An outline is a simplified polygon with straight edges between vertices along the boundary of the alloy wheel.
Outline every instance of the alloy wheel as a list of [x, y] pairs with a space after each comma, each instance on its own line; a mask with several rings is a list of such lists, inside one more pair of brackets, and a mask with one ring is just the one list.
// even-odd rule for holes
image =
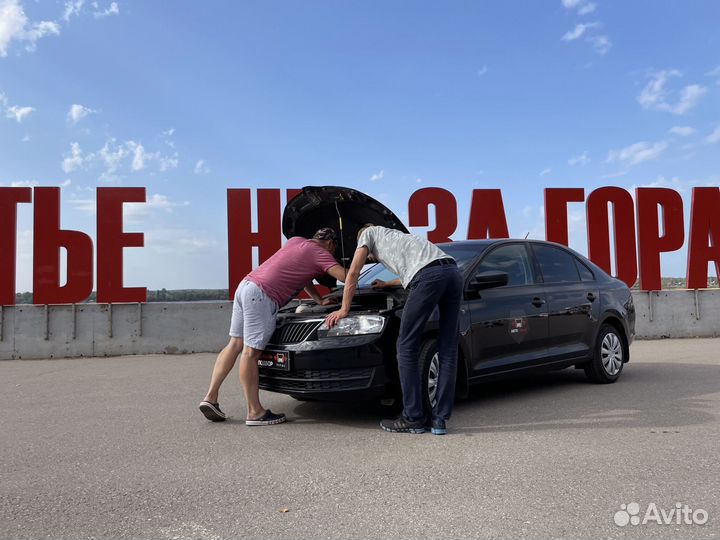
[[428, 374], [428, 395], [430, 406], [434, 408], [437, 403], [438, 378], [439, 370], [439, 361], [438, 354], [435, 353], [430, 362]]
[[601, 346], [601, 355], [603, 367], [606, 373], [611, 376], [616, 375], [621, 369], [623, 362], [623, 347], [620, 339], [615, 333], [609, 332], [603, 339]]

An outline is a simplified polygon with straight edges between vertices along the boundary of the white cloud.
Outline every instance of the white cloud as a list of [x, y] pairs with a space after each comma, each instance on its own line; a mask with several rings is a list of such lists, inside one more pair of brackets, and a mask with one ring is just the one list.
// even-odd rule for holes
[[73, 124], [77, 124], [80, 120], [91, 114], [96, 113], [97, 111], [83, 106], [79, 104], [73, 104], [67, 114], [68, 120], [72, 122]]
[[421, 178], [417, 178], [416, 181], [416, 183], [420, 184], [424, 182], [425, 181]]
[[100, 176], [100, 180], [111, 181], [118, 179], [115, 176], [118, 171], [123, 171], [132, 173], [147, 169], [152, 164], [156, 164], [161, 173], [178, 167], [179, 160], [177, 151], [171, 156], [164, 155], [159, 152], [149, 152], [142, 143], [132, 140], [118, 142], [114, 137], [105, 142], [104, 146], [95, 152], [83, 154], [78, 143], [72, 143], [70, 155], [66, 155], [62, 165], [65, 172], [70, 172], [81, 168], [90, 169], [103, 166], [104, 170]]
[[11, 182], [10, 186], [13, 187], [33, 187], [41, 185], [38, 181], [34, 180], [26, 180], [24, 181], [15, 181]]
[[612, 46], [612, 44], [608, 37], [603, 35], [588, 37], [588, 41], [592, 43], [593, 47], [597, 53], [601, 55], [605, 55], [609, 51]]
[[202, 250], [219, 246], [219, 242], [213, 237], [204, 232], [195, 231], [183, 229], [156, 229], [145, 232], [145, 247], [149, 249], [153, 249], [162, 254], [173, 255], [197, 252]]
[[64, 158], [62, 164], [62, 168], [65, 173], [69, 173], [78, 169], [82, 168], [84, 164], [84, 159], [82, 150], [78, 142], [73, 142], [71, 145], [71, 151], [70, 155]]
[[712, 133], [705, 138], [705, 142], [709, 144], [714, 144], [720, 142], [720, 126], [718, 126]]
[[669, 133], [683, 137], [687, 137], [695, 133], [695, 129], [691, 127], [687, 126], [673, 126], [669, 131]]
[[560, 38], [564, 41], [574, 41], [579, 39], [584, 36], [586, 41], [591, 43], [595, 51], [600, 55], [604, 55], [610, 50], [612, 43], [606, 35], [597, 35], [594, 30], [601, 28], [602, 24], [598, 22], [592, 22], [588, 23], [578, 23], [573, 30], [567, 32]]
[[17, 0], [0, 0], [0, 56], [4, 57], [7, 56], [7, 48], [10, 42], [15, 39], [20, 39], [24, 32], [25, 27], [27, 23], [27, 19], [22, 8]]
[[543, 177], [549, 174], [550, 174], [551, 170], [550, 168], [544, 168], [539, 174], [540, 177]]
[[80, 14], [81, 9], [84, 3], [84, 0], [67, 0], [65, 3], [65, 9], [63, 13], [62, 18], [65, 22], [69, 21], [72, 16], [76, 16]]
[[618, 162], [627, 167], [634, 166], [646, 161], [656, 160], [669, 145], [664, 142], [651, 143], [642, 141], [618, 150], [610, 150], [607, 158], [607, 162]]
[[482, 77], [484, 75], [488, 72], [488, 68], [487, 65], [483, 65], [478, 71], [477, 73], [478, 77]]
[[567, 9], [578, 9], [578, 15], [584, 15], [593, 12], [597, 7], [595, 3], [584, 0], [562, 0], [562, 5]]
[[596, 4], [591, 2], [587, 2], [578, 9], [578, 15], [582, 16], [593, 12], [596, 10]]
[[572, 41], [580, 38], [588, 30], [592, 28], [599, 27], [600, 23], [594, 22], [593, 23], [577, 24], [573, 30], [566, 33], [562, 38], [563, 41]]
[[702, 96], [708, 92], [706, 88], [696, 84], [686, 86], [680, 91], [680, 95], [674, 105], [671, 101], [674, 93], [665, 87], [670, 79], [683, 76], [680, 71], [674, 70], [664, 70], [658, 71], [652, 74], [649, 81], [638, 96], [637, 99], [641, 106], [647, 109], [663, 111], [678, 115], [682, 115], [695, 106]]
[[211, 171], [210, 170], [205, 160], [201, 159], [196, 162], [194, 169], [194, 173], [198, 175], [203, 174], [207, 174]]
[[720, 77], [720, 65], [717, 66], [711, 70], [705, 73], [706, 76], [713, 77]]
[[24, 142], [29, 142], [31, 139], [32, 138], [28, 135], [25, 135], [21, 140], [21, 142], [26, 143]]
[[122, 162], [129, 154], [127, 147], [127, 143], [122, 145], [117, 145], [114, 138], [106, 142], [102, 149], [99, 152], [99, 157], [107, 168], [103, 175], [103, 179], [110, 179], [117, 170]]
[[145, 168], [145, 164], [146, 156], [145, 150], [142, 144], [131, 141], [128, 143], [128, 147], [132, 153], [133, 157], [131, 167], [133, 171], [139, 171]]
[[178, 167], [179, 161], [177, 152], [175, 152], [173, 156], [161, 156], [158, 158], [159, 164], [159, 169], [162, 173], [172, 169], [176, 169]]
[[0, 57], [7, 56], [9, 44], [13, 41], [26, 42], [26, 49], [33, 50], [37, 41], [43, 37], [49, 35], [58, 35], [60, 31], [60, 27], [57, 23], [50, 21], [42, 21], [35, 23], [30, 23], [19, 0], [0, 0]]
[[571, 166], [580, 165], [585, 165], [590, 162], [590, 158], [588, 156], [588, 152], [584, 151], [581, 155], [575, 156], [569, 159], [567, 163]]
[[370, 181], [373, 182], [383, 179], [384, 175], [384, 170], [380, 170], [379, 172], [374, 174], [370, 177]]
[[10, 119], [15, 119], [19, 124], [32, 113], [36, 109], [28, 106], [23, 107], [15, 106], [11, 106], [6, 109], [6, 117]]
[[[112, 2], [109, 7], [102, 11], [98, 11], [94, 12], [94, 18], [102, 18], [110, 16], [119, 14], [119, 7], [117, 2]], [[97, 4], [96, 2], [92, 4], [97, 8]]]
[[177, 202], [172, 202], [166, 195], [158, 194], [152, 194], [147, 198], [145, 203], [130, 204], [125, 207], [124, 213], [128, 220], [136, 222], [141, 221], [151, 214], [157, 212], [172, 213], [175, 208], [180, 207], [185, 207], [190, 205], [189, 201]]

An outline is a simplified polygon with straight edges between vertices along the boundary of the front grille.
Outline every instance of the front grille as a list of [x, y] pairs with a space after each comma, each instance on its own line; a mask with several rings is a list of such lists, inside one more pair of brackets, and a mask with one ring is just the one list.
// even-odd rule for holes
[[278, 345], [302, 342], [313, 336], [318, 327], [322, 324], [323, 320], [312, 320], [314, 321], [296, 322], [289, 322], [276, 329], [270, 339], [268, 343]]
[[374, 368], [340, 369], [297, 369], [283, 372], [260, 369], [260, 386], [265, 389], [291, 393], [294, 390], [347, 390], [368, 388], [372, 379]]

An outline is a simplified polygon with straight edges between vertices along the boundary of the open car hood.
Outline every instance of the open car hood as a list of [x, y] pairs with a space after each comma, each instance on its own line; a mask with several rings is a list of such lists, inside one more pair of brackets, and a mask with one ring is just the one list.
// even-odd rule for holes
[[[345, 268], [349, 266], [357, 246], [357, 231], [367, 223], [395, 229], [408, 233], [407, 229], [395, 214], [378, 201], [363, 193], [350, 188], [327, 186], [307, 186], [285, 206], [282, 221], [282, 231], [286, 238], [297, 236], [311, 238], [319, 228], [332, 227], [338, 236], [338, 244], [335, 257]], [[323, 276], [317, 282], [330, 287], [335, 287], [334, 279], [328, 280], [329, 276]]]

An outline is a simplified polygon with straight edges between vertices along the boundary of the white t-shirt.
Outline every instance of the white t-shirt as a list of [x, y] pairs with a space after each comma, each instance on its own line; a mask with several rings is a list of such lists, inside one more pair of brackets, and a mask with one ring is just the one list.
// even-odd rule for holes
[[380, 226], [373, 226], [364, 230], [358, 240], [357, 248], [365, 246], [374, 257], [388, 269], [399, 276], [403, 287], [406, 288], [417, 272], [429, 263], [439, 259], [452, 258], [433, 244], [427, 240], [395, 229], [391, 229]]

